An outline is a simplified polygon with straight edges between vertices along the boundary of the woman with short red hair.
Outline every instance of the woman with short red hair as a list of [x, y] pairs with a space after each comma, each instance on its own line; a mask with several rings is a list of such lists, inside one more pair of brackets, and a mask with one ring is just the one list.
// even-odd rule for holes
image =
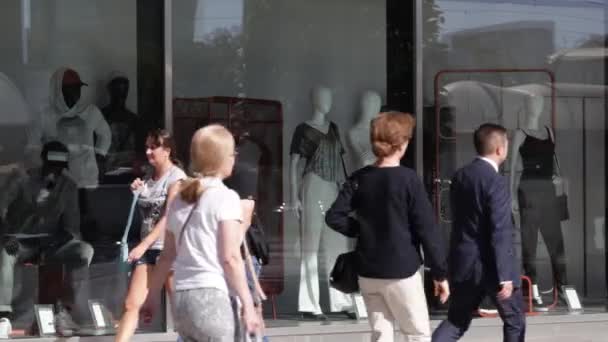
[[409, 341], [430, 341], [430, 328], [428, 311], [420, 270], [423, 260], [419, 252], [421, 246], [435, 284], [435, 294], [440, 296], [441, 301], [445, 302], [450, 294], [446, 278], [446, 247], [433, 216], [432, 208], [423, 185], [414, 170], [401, 166], [400, 161], [406, 152], [416, 121], [410, 114], [395, 112], [380, 113], [372, 122], [370, 132], [371, 143], [376, 162], [355, 172], [344, 185], [338, 197], [326, 215], [326, 222], [333, 229], [347, 236], [358, 238], [356, 249], [359, 284], [367, 309], [372, 332], [372, 341], [394, 341], [394, 321]]

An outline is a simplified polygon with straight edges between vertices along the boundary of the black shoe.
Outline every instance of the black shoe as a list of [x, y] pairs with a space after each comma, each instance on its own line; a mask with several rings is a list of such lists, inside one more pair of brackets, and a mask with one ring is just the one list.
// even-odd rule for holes
[[316, 314], [309, 312], [303, 312], [302, 315], [302, 319], [305, 320], [321, 321], [325, 321], [329, 318], [325, 315], [321, 313], [322, 314]]
[[74, 321], [71, 315], [67, 309], [61, 304], [59, 303], [55, 305], [55, 329], [58, 335], [64, 337], [69, 337], [74, 335], [79, 331], [79, 327]]
[[357, 319], [357, 317], [355, 313], [350, 311], [342, 311], [341, 313], [347, 317], [348, 319], [355, 320]]
[[557, 305], [559, 306], [563, 306], [567, 307], [568, 305], [568, 300], [567, 302], [566, 296], [563, 290], [560, 289], [558, 292], [557, 301]]
[[28, 336], [39, 336], [39, 329], [38, 324], [36, 320], [35, 319], [29, 327], [30, 328], [25, 329], [25, 335]]

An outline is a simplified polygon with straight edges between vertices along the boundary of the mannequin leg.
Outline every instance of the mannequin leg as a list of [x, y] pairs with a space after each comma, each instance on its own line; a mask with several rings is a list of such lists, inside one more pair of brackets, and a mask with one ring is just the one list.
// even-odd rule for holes
[[535, 219], [537, 208], [522, 208], [520, 211], [521, 233], [522, 257], [523, 268], [524, 274], [530, 278], [533, 284], [537, 284], [537, 280], [536, 263], [539, 226]]
[[321, 209], [319, 205], [318, 191], [320, 190], [315, 181], [316, 175], [310, 173], [304, 176], [302, 187], [302, 202], [301, 243], [301, 262], [300, 281], [298, 306], [300, 312], [309, 312], [315, 314], [321, 314], [322, 312], [320, 305], [319, 286], [318, 254], [323, 226], [320, 218], [323, 217]]
[[524, 274], [530, 278], [533, 284], [537, 284], [536, 260], [539, 228], [536, 222], [530, 220], [526, 211], [528, 210], [521, 210], [521, 234], [522, 256], [523, 268]]
[[[21, 246], [17, 255], [9, 255], [2, 244], [0, 242], [0, 313], [8, 313], [12, 312], [12, 305], [14, 285], [14, 273], [15, 265], [38, 255], [38, 249], [29, 248], [24, 246]], [[2, 318], [1, 314], [0, 318]]]
[[568, 284], [566, 272], [566, 262], [564, 240], [560, 222], [556, 215], [548, 213], [545, 220], [541, 225], [540, 231], [545, 242], [551, 260], [553, 276], [555, 281], [559, 286]]
[[349, 311], [353, 309], [352, 297], [341, 292], [335, 289], [329, 285], [329, 276], [337, 258], [341, 254], [352, 250], [350, 240], [346, 237], [330, 229], [325, 223], [325, 213], [331, 206], [337, 197], [338, 193], [338, 189], [337, 184], [323, 181], [326, 185], [323, 185], [322, 202], [323, 215], [319, 217], [323, 226], [321, 243], [323, 247], [324, 263], [326, 273], [323, 285], [329, 289], [329, 294], [330, 312], [336, 312]]
[[16, 257], [7, 253], [2, 245], [0, 245], [0, 313], [5, 312], [12, 312], [12, 308], [11, 304], [13, 297], [14, 269], [17, 259]]

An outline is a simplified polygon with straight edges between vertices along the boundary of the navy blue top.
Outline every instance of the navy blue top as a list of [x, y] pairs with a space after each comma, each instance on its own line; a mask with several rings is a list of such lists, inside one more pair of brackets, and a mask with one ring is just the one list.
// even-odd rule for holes
[[435, 279], [440, 280], [446, 278], [446, 253], [447, 247], [444, 242], [443, 235], [435, 221], [430, 201], [422, 183], [414, 171], [403, 166], [382, 168], [373, 166], [367, 166], [355, 172], [343, 186], [335, 202], [326, 214], [326, 222], [333, 229], [349, 237], [358, 237], [356, 251], [358, 258], [359, 276], [386, 279], [401, 279], [409, 277], [418, 271], [423, 261], [420, 251], [420, 245], [424, 250], [425, 261]]
[[450, 191], [453, 216], [453, 222], [450, 245], [449, 266], [450, 280], [455, 283], [473, 280], [479, 280], [490, 286], [498, 286], [501, 282], [512, 281], [516, 287], [520, 284], [519, 270], [514, 252], [514, 231], [511, 214], [511, 199], [506, 178], [496, 172], [492, 165], [482, 159], [477, 159], [471, 163], [457, 171], [453, 177]]

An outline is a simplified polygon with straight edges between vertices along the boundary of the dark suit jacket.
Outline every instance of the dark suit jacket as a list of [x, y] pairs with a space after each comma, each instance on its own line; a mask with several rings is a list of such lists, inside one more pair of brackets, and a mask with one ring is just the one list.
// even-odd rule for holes
[[511, 215], [511, 199], [506, 178], [496, 172], [492, 165], [485, 161], [477, 158], [473, 162], [457, 171], [452, 179], [451, 190], [451, 203], [453, 215], [453, 226], [450, 243], [449, 276], [452, 282], [457, 283], [468, 281], [482, 282], [488, 286], [497, 288], [502, 281], [513, 281], [514, 286], [520, 286], [520, 277], [514, 250], [514, 231]]

